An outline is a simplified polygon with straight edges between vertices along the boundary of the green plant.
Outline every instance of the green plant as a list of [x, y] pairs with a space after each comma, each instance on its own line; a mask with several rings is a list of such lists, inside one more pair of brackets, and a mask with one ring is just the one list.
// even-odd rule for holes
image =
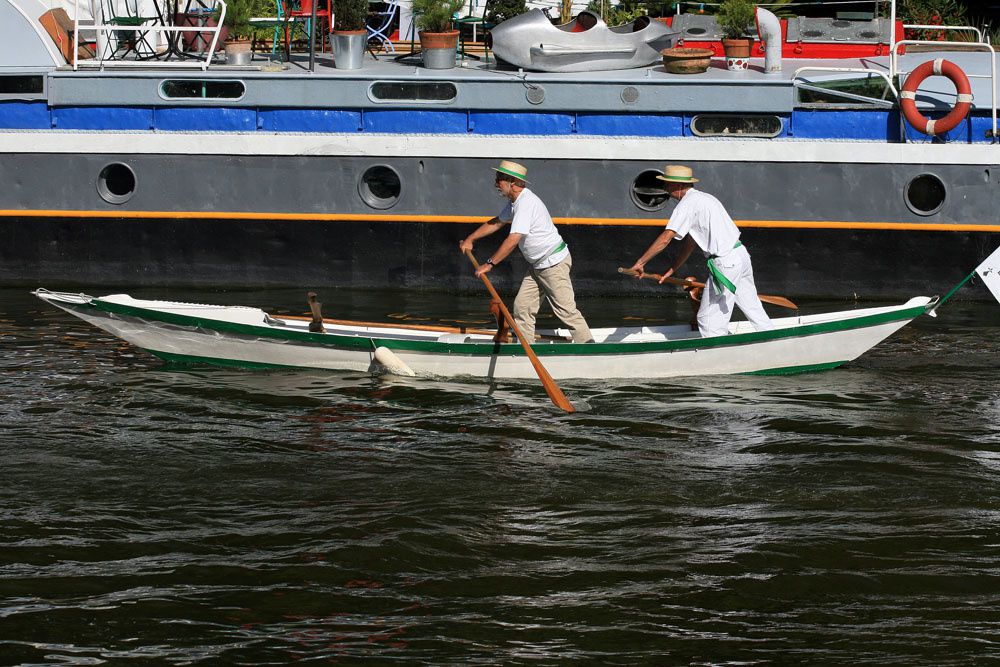
[[743, 37], [755, 20], [755, 4], [750, 0], [723, 0], [716, 14], [716, 19], [726, 39], [739, 39]]
[[496, 25], [515, 16], [525, 13], [527, 10], [525, 0], [493, 0], [486, 12], [486, 21], [491, 25]]
[[646, 5], [637, 1], [621, 0], [617, 6], [612, 6], [609, 0], [592, 0], [587, 6], [587, 10], [603, 18], [606, 24], [610, 26], [615, 26], [627, 24], [642, 16], [648, 15]]
[[361, 31], [365, 30], [366, 22], [368, 11], [368, 0], [334, 0], [333, 6], [334, 16], [334, 30], [343, 32], [346, 31]]
[[[962, 25], [967, 24], [965, 6], [954, 0], [901, 0], [897, 7], [897, 14], [905, 23], [921, 25]], [[915, 29], [907, 29], [906, 38], [926, 40], [941, 41], [954, 39], [958, 33], [941, 30]]]
[[434, 33], [441, 33], [453, 30], [452, 23], [454, 16], [465, 4], [465, 0], [413, 0], [413, 10], [418, 27], [423, 31]]
[[224, 24], [228, 29], [228, 39], [232, 41], [239, 41], [249, 39], [253, 31], [249, 20], [253, 14], [253, 5], [251, 0], [231, 0], [227, 3]]

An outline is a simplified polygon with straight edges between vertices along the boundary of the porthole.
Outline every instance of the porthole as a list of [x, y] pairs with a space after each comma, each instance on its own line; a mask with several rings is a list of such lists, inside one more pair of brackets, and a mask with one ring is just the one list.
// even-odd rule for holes
[[631, 104], [638, 101], [640, 94], [638, 88], [631, 86], [627, 86], [622, 89], [621, 96], [622, 101], [627, 104]]
[[937, 213], [944, 205], [947, 193], [946, 187], [939, 177], [933, 174], [925, 173], [917, 176], [908, 183], [905, 189], [905, 201], [910, 210], [918, 215], [927, 216]]
[[242, 98], [245, 93], [245, 84], [239, 81], [187, 79], [165, 80], [160, 84], [160, 95], [166, 99], [217, 99], [236, 100]]
[[358, 187], [360, 195], [367, 205], [376, 209], [389, 209], [399, 201], [402, 187], [399, 175], [393, 168], [385, 165], [376, 165], [367, 169], [362, 176]]
[[0, 78], [0, 96], [22, 96], [37, 97], [43, 95], [44, 91], [44, 78], [40, 75], [2, 75]]
[[99, 174], [97, 185], [98, 192], [102, 199], [111, 204], [123, 204], [132, 198], [136, 188], [136, 178], [134, 173], [128, 165], [121, 163], [112, 163], [104, 167]]
[[398, 101], [419, 102], [453, 102], [457, 97], [457, 88], [455, 84], [450, 82], [431, 81], [423, 82], [395, 81], [380, 81], [372, 84], [369, 89], [370, 99], [377, 102], [394, 102]]
[[698, 114], [691, 120], [691, 132], [697, 136], [731, 136], [773, 138], [781, 134], [782, 128], [782, 120], [777, 116], [769, 115]]
[[631, 192], [631, 198], [637, 207], [646, 211], [656, 211], [662, 209], [667, 202], [669, 196], [664, 186], [664, 181], [657, 178], [662, 172], [655, 170], [648, 170], [639, 174], [632, 183]]

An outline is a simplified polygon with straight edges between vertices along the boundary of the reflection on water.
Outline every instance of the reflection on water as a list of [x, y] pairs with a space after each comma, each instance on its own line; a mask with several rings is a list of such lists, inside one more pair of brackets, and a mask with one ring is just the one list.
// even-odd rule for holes
[[[167, 365], [41, 303], [21, 291], [0, 291], [0, 435], [4, 484], [0, 485], [0, 651], [4, 664], [95, 664], [135, 660], [183, 664], [285, 664], [293, 661], [440, 664], [845, 664], [970, 665], [998, 655], [994, 576], [1000, 527], [1000, 306], [949, 302], [938, 319], [922, 318], [858, 361], [835, 371], [788, 377], [717, 377], [664, 382], [572, 383], [564, 388], [580, 412], [567, 416], [552, 408], [537, 382], [482, 384], [305, 371], [250, 371]], [[375, 321], [386, 317], [467, 320], [486, 317], [486, 299], [457, 295], [348, 291], [325, 297], [325, 315]], [[689, 315], [684, 300], [618, 299], [580, 301], [595, 327], [632, 319], [682, 321]], [[135, 295], [255, 305], [274, 311], [305, 312], [303, 296], [293, 292], [147, 293]], [[806, 306], [815, 310], [850, 307], [828, 302]]]

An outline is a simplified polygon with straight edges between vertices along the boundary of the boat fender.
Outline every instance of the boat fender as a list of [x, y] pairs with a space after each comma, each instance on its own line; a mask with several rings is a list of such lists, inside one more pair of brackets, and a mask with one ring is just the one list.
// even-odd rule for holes
[[[907, 121], [917, 130], [922, 133], [934, 136], [948, 132], [958, 126], [965, 118], [970, 110], [973, 99], [969, 80], [959, 66], [952, 62], [940, 58], [925, 62], [913, 70], [907, 78], [900, 95], [902, 112]], [[929, 119], [919, 112], [915, 102], [916, 92], [920, 84], [931, 75], [944, 75], [953, 82], [957, 92], [957, 102], [950, 112], [943, 118], [936, 120]]]
[[765, 73], [780, 73], [782, 69], [782, 38], [780, 21], [776, 15], [758, 5], [756, 9], [755, 19], [758, 33], [760, 40], [766, 44], [764, 69]]
[[374, 350], [374, 359], [385, 368], [389, 373], [402, 376], [415, 377], [415, 372], [392, 351], [385, 347], [379, 346]]

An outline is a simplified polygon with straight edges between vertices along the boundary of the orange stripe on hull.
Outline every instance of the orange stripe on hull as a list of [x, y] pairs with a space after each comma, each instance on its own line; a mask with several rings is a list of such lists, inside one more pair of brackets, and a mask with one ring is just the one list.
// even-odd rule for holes
[[[46, 218], [153, 219], [257, 220], [430, 223], [473, 224], [485, 222], [490, 216], [395, 215], [387, 214], [335, 214], [313, 213], [170, 211], [13, 210], [0, 210], [0, 218], [23, 217]], [[1000, 224], [909, 223], [880, 221], [819, 221], [797, 220], [736, 220], [737, 225], [745, 228], [878, 230], [901, 231], [994, 232], [1000, 232]], [[560, 225], [597, 226], [663, 227], [668, 219], [556, 217], [555, 222]]]

